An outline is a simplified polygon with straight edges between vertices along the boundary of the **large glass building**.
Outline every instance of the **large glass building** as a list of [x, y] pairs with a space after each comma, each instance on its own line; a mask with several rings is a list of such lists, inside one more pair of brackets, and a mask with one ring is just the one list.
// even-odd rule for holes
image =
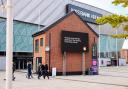
[[[14, 25], [13, 26], [14, 30], [13, 47], [13, 55], [14, 53], [13, 61], [17, 62], [16, 63], [16, 68], [21, 69], [22, 69], [26, 68], [27, 62], [28, 61], [32, 61], [33, 57], [32, 53], [33, 51], [33, 43], [32, 34], [38, 31], [39, 26], [35, 24], [22, 22], [20, 21], [14, 21]], [[1, 62], [0, 64], [2, 68], [2, 65], [5, 65], [5, 59], [6, 59], [5, 57], [6, 53], [5, 55], [6, 47], [6, 19], [4, 18], [0, 18], [0, 58], [2, 58], [0, 62]], [[41, 27], [43, 27], [42, 25]]]

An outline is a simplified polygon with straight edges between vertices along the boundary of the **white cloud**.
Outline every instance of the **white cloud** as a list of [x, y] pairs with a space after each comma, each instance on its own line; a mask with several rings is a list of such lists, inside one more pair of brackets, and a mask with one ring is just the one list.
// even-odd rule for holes
[[81, 2], [92, 5], [96, 7], [101, 8], [110, 12], [115, 13], [126, 15], [127, 14], [128, 16], [128, 8], [124, 8], [121, 6], [114, 6], [112, 3], [113, 0], [75, 0]]

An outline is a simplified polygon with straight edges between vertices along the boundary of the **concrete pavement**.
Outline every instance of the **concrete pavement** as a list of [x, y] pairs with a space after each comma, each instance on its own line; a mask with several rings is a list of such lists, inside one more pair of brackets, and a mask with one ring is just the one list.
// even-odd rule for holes
[[[50, 77], [50, 79], [45, 79], [45, 81], [42, 77], [39, 81], [37, 78], [37, 74], [36, 76], [35, 74], [33, 79], [28, 79], [25, 77], [26, 73], [18, 72], [17, 71], [15, 75], [17, 80], [13, 81], [13, 88], [11, 89], [128, 89], [128, 66], [126, 67], [121, 67], [115, 68], [117, 67], [111, 67], [107, 68], [105, 67], [100, 69], [100, 75], [90, 76], [81, 76], [83, 75], [75, 76], [58, 76], [54, 78]], [[5, 81], [3, 80], [5, 76], [5, 72], [0, 71], [0, 89], [5, 89]]]

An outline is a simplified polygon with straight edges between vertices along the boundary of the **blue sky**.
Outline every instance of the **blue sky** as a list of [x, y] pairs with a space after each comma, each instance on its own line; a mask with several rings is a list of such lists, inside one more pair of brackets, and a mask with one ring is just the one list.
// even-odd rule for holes
[[119, 14], [128, 15], [128, 8], [124, 8], [120, 5], [118, 6], [114, 6], [111, 2], [114, 0], [75, 0], [81, 2], [92, 5], [96, 7], [97, 7], [101, 8], [110, 12]]

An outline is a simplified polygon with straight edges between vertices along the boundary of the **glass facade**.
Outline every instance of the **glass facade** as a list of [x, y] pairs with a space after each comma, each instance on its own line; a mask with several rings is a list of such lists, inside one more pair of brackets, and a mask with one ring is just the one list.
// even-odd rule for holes
[[[38, 31], [38, 25], [27, 23], [18, 21], [14, 21], [13, 30], [14, 30], [13, 32], [14, 36], [13, 43], [14, 41], [13, 46], [14, 47], [13, 50], [15, 52], [33, 52], [33, 41], [32, 34], [33, 34]], [[0, 18], [0, 51], [5, 51], [6, 47], [6, 19], [2, 18]]]
[[[13, 47], [14, 52], [33, 52], [33, 41], [32, 34], [33, 34], [38, 31], [39, 31], [38, 28], [39, 28], [38, 25], [22, 22], [18, 21], [14, 21], [14, 27], [13, 25], [14, 31], [14, 38], [13, 42], [14, 48]], [[116, 51], [116, 39], [111, 37], [107, 35], [101, 34], [100, 37], [100, 47], [101, 57], [105, 57], [114, 55]], [[0, 18], [0, 51], [5, 51], [6, 47], [6, 19], [2, 18]], [[122, 46], [124, 39], [117, 39], [117, 48], [118, 52], [119, 52]], [[42, 47], [43, 45], [43, 39], [39, 39], [42, 40], [40, 44], [41, 44]]]
[[[121, 50], [124, 40], [125, 39], [120, 39], [112, 38], [112, 37], [107, 35], [101, 34], [100, 37], [100, 54], [101, 58], [105, 58], [110, 57], [108, 58], [113, 57], [115, 57], [118, 51], [118, 57], [119, 55], [119, 51]], [[117, 44], [116, 45], [116, 43], [117, 43]]]

